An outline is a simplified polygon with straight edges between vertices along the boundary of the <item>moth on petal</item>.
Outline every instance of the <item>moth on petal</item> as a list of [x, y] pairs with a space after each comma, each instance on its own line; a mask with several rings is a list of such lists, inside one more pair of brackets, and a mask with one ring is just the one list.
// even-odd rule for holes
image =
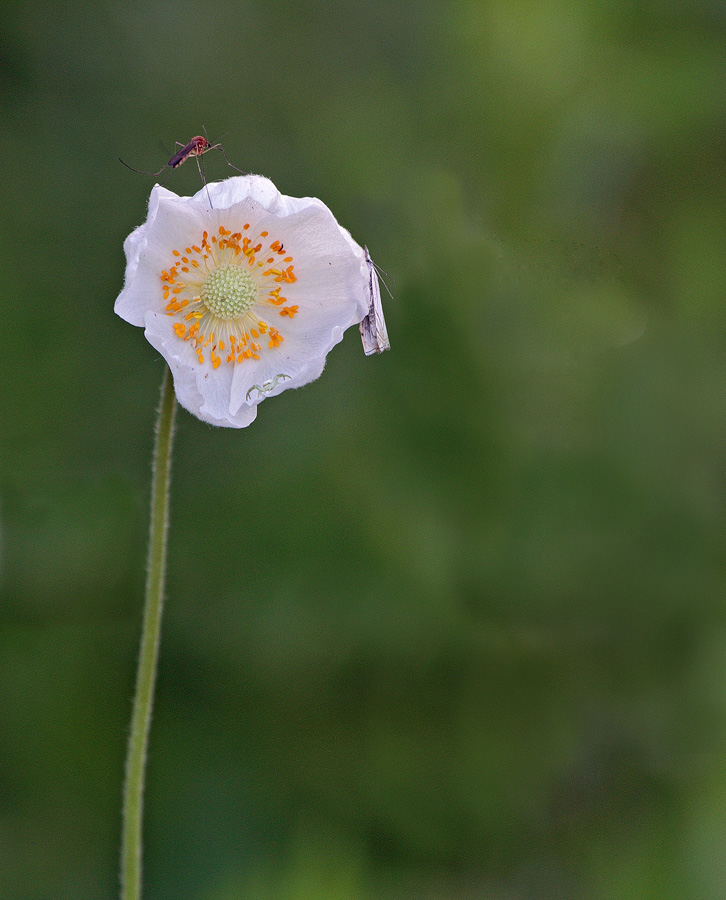
[[365, 259], [368, 267], [369, 287], [369, 307], [367, 315], [360, 321], [360, 330], [364, 351], [367, 356], [383, 352], [390, 349], [390, 345], [383, 313], [378, 275], [376, 268], [369, 254], [368, 248], [364, 246]]

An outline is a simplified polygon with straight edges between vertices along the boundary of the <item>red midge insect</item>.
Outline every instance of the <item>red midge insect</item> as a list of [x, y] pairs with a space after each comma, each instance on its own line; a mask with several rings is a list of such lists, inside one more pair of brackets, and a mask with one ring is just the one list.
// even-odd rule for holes
[[177, 152], [169, 159], [170, 160], [155, 173], [135, 169], [119, 158], [120, 163], [136, 173], [157, 177], [168, 168], [172, 171], [180, 166], [191, 157], [195, 157], [202, 182], [206, 189], [207, 185], [204, 170], [204, 164], [201, 158], [207, 153], [213, 150], [219, 149], [228, 165], [242, 174], [246, 174], [230, 162], [226, 155], [221, 143], [211, 144], [206, 137], [198, 135], [192, 138], [186, 145], [176, 142]]

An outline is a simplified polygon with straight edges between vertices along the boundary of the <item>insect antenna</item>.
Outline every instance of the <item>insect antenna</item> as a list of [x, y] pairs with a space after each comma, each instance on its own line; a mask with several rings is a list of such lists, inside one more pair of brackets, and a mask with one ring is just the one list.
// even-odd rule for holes
[[[216, 143], [220, 143], [230, 132], [229, 129], [228, 131], [224, 133], [220, 136], [219, 137]], [[203, 126], [205, 133], [208, 139], [208, 136], [206, 132], [206, 128]]]
[[370, 261], [377, 273], [381, 282], [383, 283], [385, 288], [391, 299], [393, 299], [393, 295], [384, 277], [392, 277], [387, 273], [371, 259]]

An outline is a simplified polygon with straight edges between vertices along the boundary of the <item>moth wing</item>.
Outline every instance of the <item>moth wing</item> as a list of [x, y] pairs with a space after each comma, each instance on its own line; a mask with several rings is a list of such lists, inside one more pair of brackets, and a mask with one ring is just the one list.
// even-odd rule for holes
[[390, 348], [382, 305], [378, 274], [366, 247], [365, 254], [369, 272], [369, 288], [370, 292], [369, 311], [360, 324], [360, 332], [365, 355], [370, 355], [384, 352]]

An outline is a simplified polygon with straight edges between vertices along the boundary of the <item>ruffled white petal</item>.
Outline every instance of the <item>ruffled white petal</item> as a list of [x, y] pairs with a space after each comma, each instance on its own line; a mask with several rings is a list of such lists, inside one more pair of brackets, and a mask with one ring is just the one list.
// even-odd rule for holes
[[[208, 184], [209, 194], [215, 210], [225, 210], [248, 198], [252, 200], [265, 210], [277, 216], [284, 216], [310, 206], [316, 206], [329, 211], [327, 207], [318, 198], [296, 198], [283, 195], [267, 177], [254, 175], [231, 177], [223, 181]], [[208, 210], [209, 204], [206, 190], [202, 188], [190, 199], [201, 204]]]
[[231, 427], [244, 427], [254, 421], [257, 412], [254, 406], [244, 407], [231, 414], [229, 401], [234, 368], [227, 366], [214, 370], [210, 362], [200, 365], [190, 343], [180, 342], [166, 326], [168, 318], [161, 313], [149, 312], [146, 317], [145, 337], [166, 359], [172, 372], [176, 394], [180, 404], [195, 416], [213, 425]]

